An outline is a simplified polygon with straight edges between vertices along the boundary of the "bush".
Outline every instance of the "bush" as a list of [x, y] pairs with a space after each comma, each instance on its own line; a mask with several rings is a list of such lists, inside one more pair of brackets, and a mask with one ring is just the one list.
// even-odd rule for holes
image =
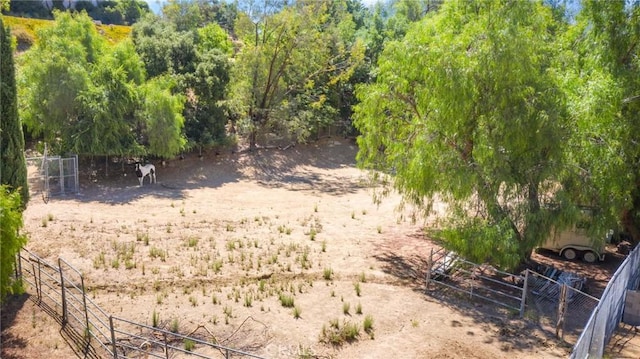
[[341, 345], [347, 342], [352, 342], [358, 339], [360, 332], [360, 327], [358, 324], [346, 321], [342, 321], [342, 326], [336, 318], [329, 323], [329, 328], [325, 324], [323, 327], [320, 336], [320, 341], [326, 343], [333, 345]]
[[23, 224], [22, 213], [22, 204], [19, 192], [10, 192], [6, 186], [0, 186], [0, 247], [3, 249], [0, 252], [0, 301], [3, 301], [7, 295], [16, 293], [20, 291], [20, 284], [12, 280], [12, 275], [15, 264], [15, 258], [24, 244], [26, 244], [28, 238], [18, 233]]

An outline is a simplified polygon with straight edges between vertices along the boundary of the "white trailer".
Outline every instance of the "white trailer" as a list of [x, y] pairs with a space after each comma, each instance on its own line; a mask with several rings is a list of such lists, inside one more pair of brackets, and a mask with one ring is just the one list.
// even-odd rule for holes
[[578, 228], [559, 232], [554, 232], [539, 248], [555, 251], [561, 256], [568, 260], [572, 260], [580, 257], [586, 262], [592, 263], [598, 260], [603, 261], [605, 257], [605, 241], [595, 241], [588, 237], [584, 229]]

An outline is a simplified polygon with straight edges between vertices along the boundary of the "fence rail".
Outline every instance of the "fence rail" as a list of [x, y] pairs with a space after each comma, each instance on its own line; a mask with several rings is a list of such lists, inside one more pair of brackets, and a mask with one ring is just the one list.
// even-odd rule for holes
[[555, 270], [545, 271], [545, 275], [528, 269], [521, 275], [504, 272], [487, 265], [479, 265], [460, 258], [454, 253], [441, 249], [433, 251], [427, 261], [426, 284], [428, 292], [444, 288], [453, 290], [519, 313], [523, 317], [537, 320], [541, 327], [547, 331], [554, 332], [557, 337], [564, 339], [566, 333], [569, 341], [575, 342], [585, 326], [593, 309], [598, 304], [598, 299], [581, 291], [584, 280], [568, 272], [562, 272]]
[[64, 332], [73, 340], [76, 352], [86, 358], [109, 358], [120, 359], [149, 357], [166, 359], [178, 357], [219, 358], [241, 357], [254, 358], [263, 358], [254, 354], [220, 345], [212, 341], [208, 341], [200, 337], [185, 335], [138, 323], [110, 315], [91, 300], [86, 294], [83, 275], [67, 262], [60, 258], [57, 265], [49, 263], [24, 248], [17, 256], [16, 275], [25, 285], [25, 290], [31, 294], [38, 305], [60, 323]]

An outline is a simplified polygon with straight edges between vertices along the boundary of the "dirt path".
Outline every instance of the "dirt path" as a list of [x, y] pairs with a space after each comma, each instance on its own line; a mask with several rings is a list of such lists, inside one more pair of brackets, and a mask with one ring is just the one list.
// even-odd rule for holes
[[[419, 225], [410, 223], [411, 213], [395, 211], [401, 199], [394, 195], [375, 205], [365, 174], [354, 167], [356, 148], [352, 142], [331, 140], [321, 144], [294, 147], [290, 150], [189, 158], [158, 167], [158, 184], [139, 187], [133, 174], [115, 176], [92, 183], [81, 178], [82, 192], [80, 196], [54, 197], [47, 205], [34, 199], [24, 214], [26, 232], [30, 235], [29, 249], [54, 262], [60, 256], [84, 274], [92, 299], [110, 314], [149, 325], [155, 311], [166, 327], [177, 322], [182, 333], [202, 325], [221, 342], [232, 347], [247, 348], [271, 358], [294, 358], [304, 354], [341, 358], [558, 358], [567, 356], [567, 351], [533, 327], [514, 318], [490, 314], [464, 304], [441, 302], [423, 294], [423, 262], [433, 245], [423, 234]], [[17, 308], [8, 328], [3, 328], [2, 358], [69, 358], [69, 352], [51, 323], [28, 302]], [[361, 331], [357, 341], [334, 346], [321, 342], [322, 332], [334, 320], [362, 325], [367, 314], [373, 318], [373, 335]], [[293, 297], [300, 316], [296, 319], [291, 308], [282, 307], [278, 295], [284, 293]]]

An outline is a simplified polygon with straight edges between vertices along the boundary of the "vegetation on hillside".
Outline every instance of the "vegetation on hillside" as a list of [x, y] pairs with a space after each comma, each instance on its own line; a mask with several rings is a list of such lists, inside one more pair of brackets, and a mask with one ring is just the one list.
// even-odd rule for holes
[[[11, 27], [12, 35], [16, 38], [19, 51], [25, 51], [33, 45], [38, 42], [38, 33], [39, 29], [49, 27], [54, 25], [54, 21], [41, 19], [26, 18], [2, 15], [6, 26]], [[95, 26], [99, 34], [105, 38], [109, 43], [116, 44], [130, 37], [131, 26], [117, 25], [108, 25], [96, 24]]]

